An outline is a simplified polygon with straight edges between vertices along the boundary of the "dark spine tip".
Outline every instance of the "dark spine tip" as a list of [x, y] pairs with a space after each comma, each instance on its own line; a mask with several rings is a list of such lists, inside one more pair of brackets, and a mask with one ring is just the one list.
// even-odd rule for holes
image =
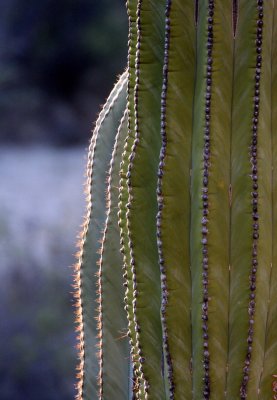
[[239, 0], [233, 0], [232, 9], [232, 19], [233, 35], [234, 39], [236, 36], [237, 27], [238, 19], [238, 4]]

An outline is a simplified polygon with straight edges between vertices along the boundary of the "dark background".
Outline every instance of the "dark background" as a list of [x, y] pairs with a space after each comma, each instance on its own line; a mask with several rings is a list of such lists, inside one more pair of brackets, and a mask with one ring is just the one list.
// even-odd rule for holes
[[1, 0], [0, 5], [0, 111], [1, 115], [0, 122], [1, 141], [21, 143], [25, 145], [33, 142], [60, 145], [73, 145], [86, 143], [88, 139], [88, 122], [96, 112], [100, 103], [107, 96], [115, 76], [122, 71], [126, 62], [127, 28], [127, 20], [124, 1], [120, 0], [30, 0], [26, 2], [19, 0]]
[[120, 0], [17, 0], [0, 0], [0, 255], [0, 331], [1, 341], [0, 374], [0, 400], [65, 400], [74, 398], [75, 369], [76, 363], [72, 278], [76, 238], [84, 215], [84, 201], [83, 188], [86, 159], [86, 151], [93, 124], [118, 74], [125, 69], [127, 55], [127, 18], [124, 1]]

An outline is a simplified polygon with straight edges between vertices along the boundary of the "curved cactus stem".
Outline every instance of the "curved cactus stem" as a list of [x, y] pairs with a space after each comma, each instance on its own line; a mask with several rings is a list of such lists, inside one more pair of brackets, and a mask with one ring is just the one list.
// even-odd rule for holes
[[162, 145], [160, 156], [158, 187], [157, 191], [158, 201], [157, 230], [162, 292], [162, 321], [165, 373], [168, 377], [169, 393], [170, 399], [191, 399], [192, 393], [191, 366], [191, 323], [190, 319], [191, 291], [189, 245], [190, 217], [190, 178], [192, 123], [192, 116], [194, 89], [195, 51], [195, 23], [194, 19], [195, 5], [191, 2], [174, 1], [167, 0], [163, 78], [161, 123]]
[[212, 399], [224, 398], [225, 388], [228, 340], [228, 289], [229, 273], [228, 269], [229, 259], [230, 206], [229, 200], [231, 116], [232, 60], [232, 44], [233, 40], [232, 25], [232, 12], [231, 1], [227, 0], [221, 2], [213, 1], [204, 2], [200, 3], [197, 37], [197, 68], [195, 94], [193, 142], [192, 148], [191, 249], [193, 352], [193, 388], [195, 398]]
[[[156, 217], [157, 209], [156, 196], [157, 172], [159, 153], [161, 145], [160, 130], [160, 98], [162, 79], [163, 44], [164, 36], [164, 19], [165, 1], [138, 0], [137, 21], [136, 83], [134, 89], [135, 139], [130, 158], [127, 176], [127, 181], [129, 193], [129, 200], [127, 216], [127, 221], [129, 232], [131, 263], [133, 275], [133, 289], [134, 293], [133, 310], [135, 319], [136, 337], [139, 349], [140, 370], [145, 380], [145, 399], [165, 399], [162, 371], [162, 341], [160, 315], [160, 279], [156, 238]], [[142, 391], [140, 390], [139, 398], [144, 398]]]
[[273, 17], [272, 44], [272, 57], [270, 71], [268, 77], [271, 77], [271, 127], [272, 158], [273, 162], [272, 167], [272, 232], [273, 250], [271, 267], [270, 292], [268, 307], [265, 354], [264, 359], [264, 363], [259, 389], [259, 400], [274, 398], [273, 389], [273, 382], [277, 381], [276, 377], [277, 373], [277, 342], [276, 338], [277, 326], [277, 248], [276, 244], [277, 212], [277, 180], [276, 176], [277, 166], [277, 1], [274, 0], [272, 13]]
[[120, 244], [120, 238], [117, 218], [118, 206], [119, 178], [119, 167], [122, 155], [124, 144], [127, 134], [127, 112], [125, 112], [120, 124], [116, 138], [109, 171], [107, 194], [108, 210], [101, 250], [99, 269], [99, 301], [100, 307], [99, 324], [101, 329], [100, 364], [100, 399], [104, 399], [108, 400], [112, 398], [125, 399], [129, 399], [129, 387], [132, 386], [131, 381], [132, 377], [129, 376], [129, 347], [127, 337], [127, 321], [124, 309], [124, 298], [122, 268], [123, 263], [122, 256], [119, 250]]
[[77, 398], [86, 400], [97, 397], [98, 387], [97, 380], [97, 376], [99, 372], [99, 363], [96, 352], [97, 334], [97, 313], [96, 309], [97, 289], [97, 278], [96, 276], [98, 268], [97, 263], [99, 257], [98, 253], [106, 216], [106, 171], [107, 171], [119, 122], [126, 107], [127, 79], [126, 71], [120, 78], [110, 95], [99, 116], [94, 130], [89, 149], [87, 169], [87, 181], [86, 185], [87, 195], [87, 212], [84, 223], [83, 232], [81, 233], [80, 250], [76, 267], [75, 279], [76, 283], [76, 299], [78, 331], [80, 331], [79, 342], [79, 358], [80, 358], [78, 390]]

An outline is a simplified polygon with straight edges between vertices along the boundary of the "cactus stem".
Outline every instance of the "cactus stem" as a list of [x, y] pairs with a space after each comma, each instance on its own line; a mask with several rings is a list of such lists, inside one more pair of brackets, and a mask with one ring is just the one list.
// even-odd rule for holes
[[164, 262], [164, 258], [162, 244], [162, 236], [161, 227], [162, 223], [163, 199], [162, 183], [163, 179], [167, 144], [166, 121], [166, 105], [168, 82], [168, 75], [169, 59], [168, 54], [170, 46], [170, 22], [171, 0], [167, 0], [165, 14], [165, 46], [164, 53], [163, 76], [161, 100], [161, 129], [162, 145], [159, 160], [158, 179], [157, 188], [158, 210], [157, 217], [157, 241], [161, 276], [162, 298], [161, 313], [162, 317], [163, 341], [165, 359], [167, 364], [167, 369], [169, 384], [170, 400], [174, 400], [174, 387], [173, 366], [169, 347], [167, 323], [166, 322], [166, 315], [168, 299], [168, 291], [166, 273], [166, 266]]
[[263, 0], [257, 0], [256, 46], [256, 66], [254, 80], [255, 82], [253, 115], [252, 124], [252, 139], [250, 149], [251, 177], [253, 184], [253, 190], [251, 193], [252, 214], [253, 224], [252, 236], [253, 240], [252, 245], [252, 265], [249, 278], [250, 288], [250, 295], [248, 308], [249, 320], [247, 343], [247, 354], [244, 362], [243, 377], [240, 389], [240, 396], [241, 400], [246, 399], [247, 395], [247, 387], [249, 379], [249, 375], [252, 355], [253, 343], [253, 338], [254, 332], [253, 328], [255, 317], [255, 307], [256, 275], [258, 266], [257, 253], [257, 248], [259, 236], [259, 226], [258, 222], [259, 218], [258, 213], [258, 174], [257, 161], [258, 123], [259, 105], [260, 101], [259, 96], [259, 86], [261, 71], [262, 58], [261, 53], [263, 25]]

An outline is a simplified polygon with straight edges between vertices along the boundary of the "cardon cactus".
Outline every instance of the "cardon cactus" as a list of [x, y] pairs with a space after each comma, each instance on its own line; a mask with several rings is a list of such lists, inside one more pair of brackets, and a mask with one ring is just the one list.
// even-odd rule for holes
[[129, 40], [128, 67], [118, 81], [98, 118], [89, 149], [87, 175], [88, 205], [76, 271], [76, 289], [80, 360], [77, 399], [140, 400], [240, 399], [263, 400], [277, 399], [277, 93], [277, 0], [128, 0], [127, 5], [129, 20]]

